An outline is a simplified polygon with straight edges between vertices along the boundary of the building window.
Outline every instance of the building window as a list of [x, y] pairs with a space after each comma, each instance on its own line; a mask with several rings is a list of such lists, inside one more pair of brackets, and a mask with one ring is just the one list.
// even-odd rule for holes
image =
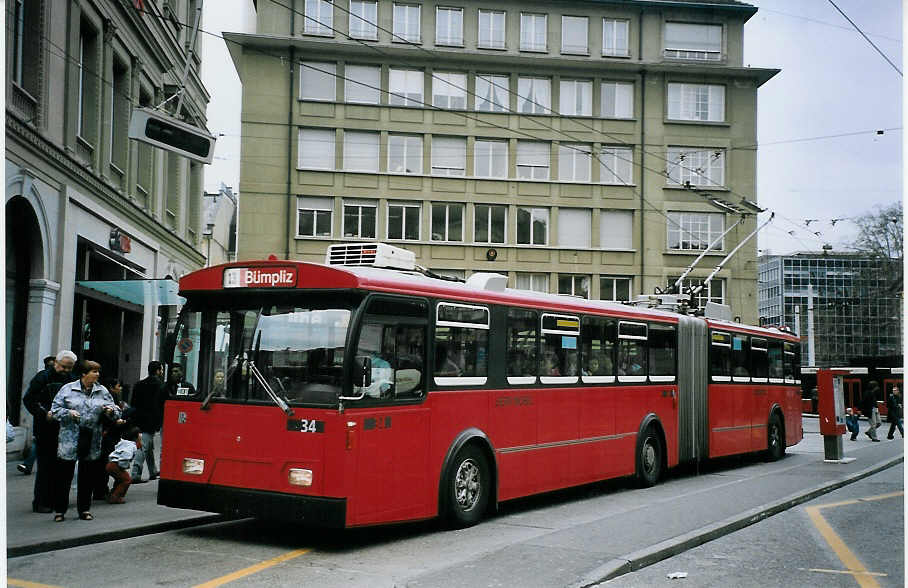
[[351, 103], [379, 104], [380, 100], [380, 90], [381, 86], [380, 77], [380, 66], [354, 65], [345, 65], [345, 101]]
[[572, 275], [560, 274], [558, 277], [558, 294], [573, 296], [581, 298], [589, 299], [591, 277], [587, 275]]
[[545, 180], [549, 179], [550, 157], [550, 144], [545, 142], [523, 141], [517, 141], [517, 178], [522, 179], [528, 179]]
[[[725, 279], [714, 279], [692, 296], [692, 302], [696, 303], [697, 307], [703, 308], [707, 302], [712, 302], [720, 304], [724, 304]], [[683, 280], [680, 286], [682, 292], [689, 292], [694, 289], [703, 286], [703, 279], [692, 279], [688, 278]], [[679, 276], [669, 277], [669, 283], [673, 284], [677, 281]]]
[[421, 34], [420, 27], [420, 5], [395, 4], [393, 6], [393, 40], [419, 43]]
[[562, 16], [562, 45], [561, 50], [562, 54], [588, 54], [588, 17]]
[[300, 128], [299, 132], [298, 169], [312, 169], [335, 170], [335, 137], [336, 133], [334, 129], [322, 129]]
[[413, 70], [393, 69], [389, 69], [389, 104], [392, 105], [418, 107], [423, 106], [424, 76], [423, 72], [419, 70]]
[[[148, 199], [148, 195], [152, 192], [152, 181], [154, 169], [154, 155], [153, 148], [150, 144], [140, 141], [136, 141], [137, 145], [137, 154], [138, 160], [137, 165], [136, 186], [138, 194], [143, 198], [144, 208], [148, 209], [151, 204]], [[151, 94], [140, 90], [139, 99], [139, 107], [150, 108], [152, 105]]]
[[321, 197], [298, 197], [298, 216], [297, 237], [330, 237], [332, 233], [332, 223], [333, 199]]
[[[668, 234], [668, 249], [675, 250], [705, 250], [715, 240], [721, 236], [724, 231], [724, 213], [674, 212], [669, 212], [667, 224]], [[724, 250], [724, 242], [720, 241], [714, 249], [719, 250]]]
[[600, 299], [610, 301], [629, 301], [632, 284], [632, 280], [630, 277], [608, 276], [600, 276]]
[[329, 0], [306, 0], [305, 4], [304, 25], [304, 33], [316, 35], [333, 36], [333, 3]]
[[600, 165], [600, 183], [624, 185], [630, 185], [633, 181], [633, 152], [631, 148], [619, 147], [603, 146], [600, 151], [599, 161]]
[[725, 87], [721, 85], [693, 84], [680, 83], [668, 83], [668, 119], [678, 120], [720, 122], [725, 120]]
[[11, 27], [13, 31], [12, 48], [13, 53], [10, 68], [12, 72], [12, 80], [18, 87], [26, 92], [32, 100], [36, 100], [40, 94], [40, 80], [41, 70], [39, 60], [41, 48], [41, 38], [43, 11], [41, 3], [31, 0], [14, 0], [14, 6], [13, 23]]
[[510, 94], [509, 82], [510, 78], [506, 76], [487, 74], [477, 74], [475, 80], [475, 109], [479, 111], [496, 112], [505, 112], [509, 110], [509, 92]]
[[499, 49], [505, 49], [505, 33], [506, 29], [505, 24], [505, 11], [479, 9], [478, 14], [478, 47], [482, 48]]
[[525, 51], [534, 51], [545, 52], [547, 49], [547, 15], [543, 14], [535, 14], [521, 13], [520, 34], [521, 32], [520, 50]]
[[601, 117], [606, 118], [618, 118], [622, 119], [633, 118], [634, 114], [634, 87], [633, 83], [627, 82], [616, 82], [608, 81], [601, 84]]
[[466, 139], [458, 137], [445, 137], [433, 136], [432, 141], [432, 150], [431, 171], [432, 175], [453, 176], [464, 176], [466, 169]]
[[380, 137], [378, 132], [344, 130], [344, 148], [343, 159], [344, 169], [349, 171], [370, 172], [375, 173], [379, 171], [379, 145]]
[[592, 82], [588, 80], [560, 80], [560, 114], [567, 116], [592, 116]]
[[113, 81], [111, 91], [110, 132], [110, 160], [111, 164], [121, 176], [125, 175], [128, 165], [128, 130], [131, 109], [130, 102], [130, 83], [129, 68], [118, 61], [114, 59], [113, 68]]
[[576, 144], [561, 144], [559, 147], [559, 180], [563, 181], [586, 182], [590, 182], [592, 151], [590, 145]]
[[549, 210], [546, 208], [538, 208], [518, 207], [517, 212], [517, 243], [527, 245], [547, 245], [547, 240], [549, 217]]
[[302, 62], [300, 70], [300, 99], [305, 100], [336, 101], [336, 64], [331, 62]]
[[603, 18], [603, 43], [602, 52], [603, 56], [628, 56], [629, 21], [620, 19]]
[[724, 150], [701, 148], [669, 147], [667, 151], [668, 179], [668, 184], [714, 187], [724, 185], [724, 170], [725, 154]]
[[476, 139], [474, 146], [474, 175], [478, 177], [503, 178], [508, 177], [508, 143], [504, 141]]
[[344, 201], [343, 226], [343, 234], [345, 238], [359, 238], [374, 239], [376, 236], [376, 212], [377, 208], [374, 202], [362, 203], [355, 201]]
[[504, 244], [506, 241], [506, 228], [507, 206], [501, 205], [475, 204], [474, 207], [474, 242], [478, 243], [495, 244]]
[[77, 135], [93, 147], [97, 138], [97, 130], [98, 122], [96, 117], [99, 94], [98, 82], [99, 78], [97, 74], [100, 70], [99, 66], [98, 45], [98, 34], [91, 26], [83, 22], [80, 32], [79, 47], [78, 76], [78, 104]]
[[437, 72], [432, 74], [432, 84], [433, 106], [440, 108], [462, 110], [466, 109], [466, 89], [467, 83], [466, 74], [456, 73], [443, 73]]
[[664, 32], [664, 56], [667, 58], [717, 61], [721, 59], [722, 43], [722, 25], [715, 25], [666, 22]]
[[587, 250], [591, 247], [591, 210], [578, 208], [559, 208], [558, 213], [558, 245], [562, 247], [577, 248]]
[[369, 0], [350, 0], [349, 33], [351, 38], [370, 40], [377, 40], [377, 20], [378, 2]]
[[423, 170], [422, 163], [422, 137], [414, 135], [404, 135], [390, 134], [388, 140], [389, 144], [388, 149], [388, 171], [392, 173], [407, 174], [422, 174]]
[[387, 238], [390, 240], [420, 240], [420, 214], [421, 210], [419, 204], [410, 204], [388, 203], [388, 227]]
[[431, 240], [436, 241], [459, 242], [463, 241], [463, 215], [464, 205], [459, 203], [432, 203], [431, 226]]
[[516, 289], [546, 293], [549, 291], [548, 284], [549, 274], [541, 273], [525, 273], [521, 272], [516, 274]]
[[12, 43], [13, 57], [11, 66], [12, 72], [12, 80], [21, 87], [23, 80], [23, 68], [26, 30], [25, 21], [26, 9], [24, 0], [14, 0], [13, 31], [13, 39]]
[[599, 234], [600, 240], [600, 247], [604, 249], [610, 249], [629, 250], [633, 248], [633, 212], [625, 210], [602, 210], [600, 213]]
[[462, 8], [456, 8], [436, 7], [436, 45], [463, 46], [463, 12]]
[[551, 112], [551, 80], [547, 78], [540, 78], [520, 77], [518, 80], [518, 112], [525, 114], [546, 114]]

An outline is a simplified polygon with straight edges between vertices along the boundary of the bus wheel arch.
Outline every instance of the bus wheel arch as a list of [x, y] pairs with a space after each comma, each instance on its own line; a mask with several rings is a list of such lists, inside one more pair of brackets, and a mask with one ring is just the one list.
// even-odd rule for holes
[[770, 411], [767, 423], [767, 448], [765, 452], [767, 461], [777, 461], [784, 456], [786, 447], [786, 437], [784, 417], [780, 406], [774, 405]]
[[439, 486], [438, 512], [448, 525], [457, 528], [467, 527], [479, 523], [488, 512], [497, 508], [497, 468], [491, 443], [486, 435], [480, 430], [473, 428], [460, 433], [449, 448], [442, 465]]
[[667, 468], [667, 448], [664, 430], [657, 416], [649, 413], [643, 420], [640, 425], [635, 446], [635, 477], [638, 485], [642, 487], [651, 487], [657, 484]]

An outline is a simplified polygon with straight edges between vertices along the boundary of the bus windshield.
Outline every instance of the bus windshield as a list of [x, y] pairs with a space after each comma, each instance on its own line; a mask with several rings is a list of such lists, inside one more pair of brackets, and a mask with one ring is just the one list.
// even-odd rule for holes
[[274, 396], [290, 405], [302, 404], [335, 405], [342, 387], [344, 351], [353, 305], [338, 304], [338, 298], [301, 299], [297, 296], [290, 300], [277, 300], [264, 305], [214, 304], [209, 300], [203, 305], [190, 303], [181, 314], [176, 329], [173, 365], [181, 366], [185, 383], [168, 387], [174, 396], [211, 403], [280, 403]]

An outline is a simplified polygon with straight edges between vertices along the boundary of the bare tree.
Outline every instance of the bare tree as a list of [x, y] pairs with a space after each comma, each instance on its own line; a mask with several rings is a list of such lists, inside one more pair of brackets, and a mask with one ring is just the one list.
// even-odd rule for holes
[[903, 211], [901, 202], [897, 202], [887, 206], [878, 208], [874, 211], [857, 217], [854, 221], [859, 230], [857, 238], [850, 244], [852, 248], [869, 256], [878, 259], [903, 261]]

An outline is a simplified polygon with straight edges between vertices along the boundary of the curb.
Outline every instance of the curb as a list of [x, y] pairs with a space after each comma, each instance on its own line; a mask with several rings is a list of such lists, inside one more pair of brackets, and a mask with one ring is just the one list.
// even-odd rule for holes
[[104, 542], [135, 537], [231, 520], [228, 516], [217, 514], [211, 514], [193, 518], [101, 532], [94, 534], [66, 539], [62, 539], [12, 547], [7, 548], [7, 558], [12, 558]]
[[578, 581], [570, 585], [570, 588], [590, 588], [601, 583], [640, 569], [756, 523], [776, 514], [894, 466], [904, 461], [904, 454], [860, 471], [849, 477], [816, 487], [805, 492], [792, 495], [698, 529], [634, 552], [623, 557], [613, 559], [585, 575]]

